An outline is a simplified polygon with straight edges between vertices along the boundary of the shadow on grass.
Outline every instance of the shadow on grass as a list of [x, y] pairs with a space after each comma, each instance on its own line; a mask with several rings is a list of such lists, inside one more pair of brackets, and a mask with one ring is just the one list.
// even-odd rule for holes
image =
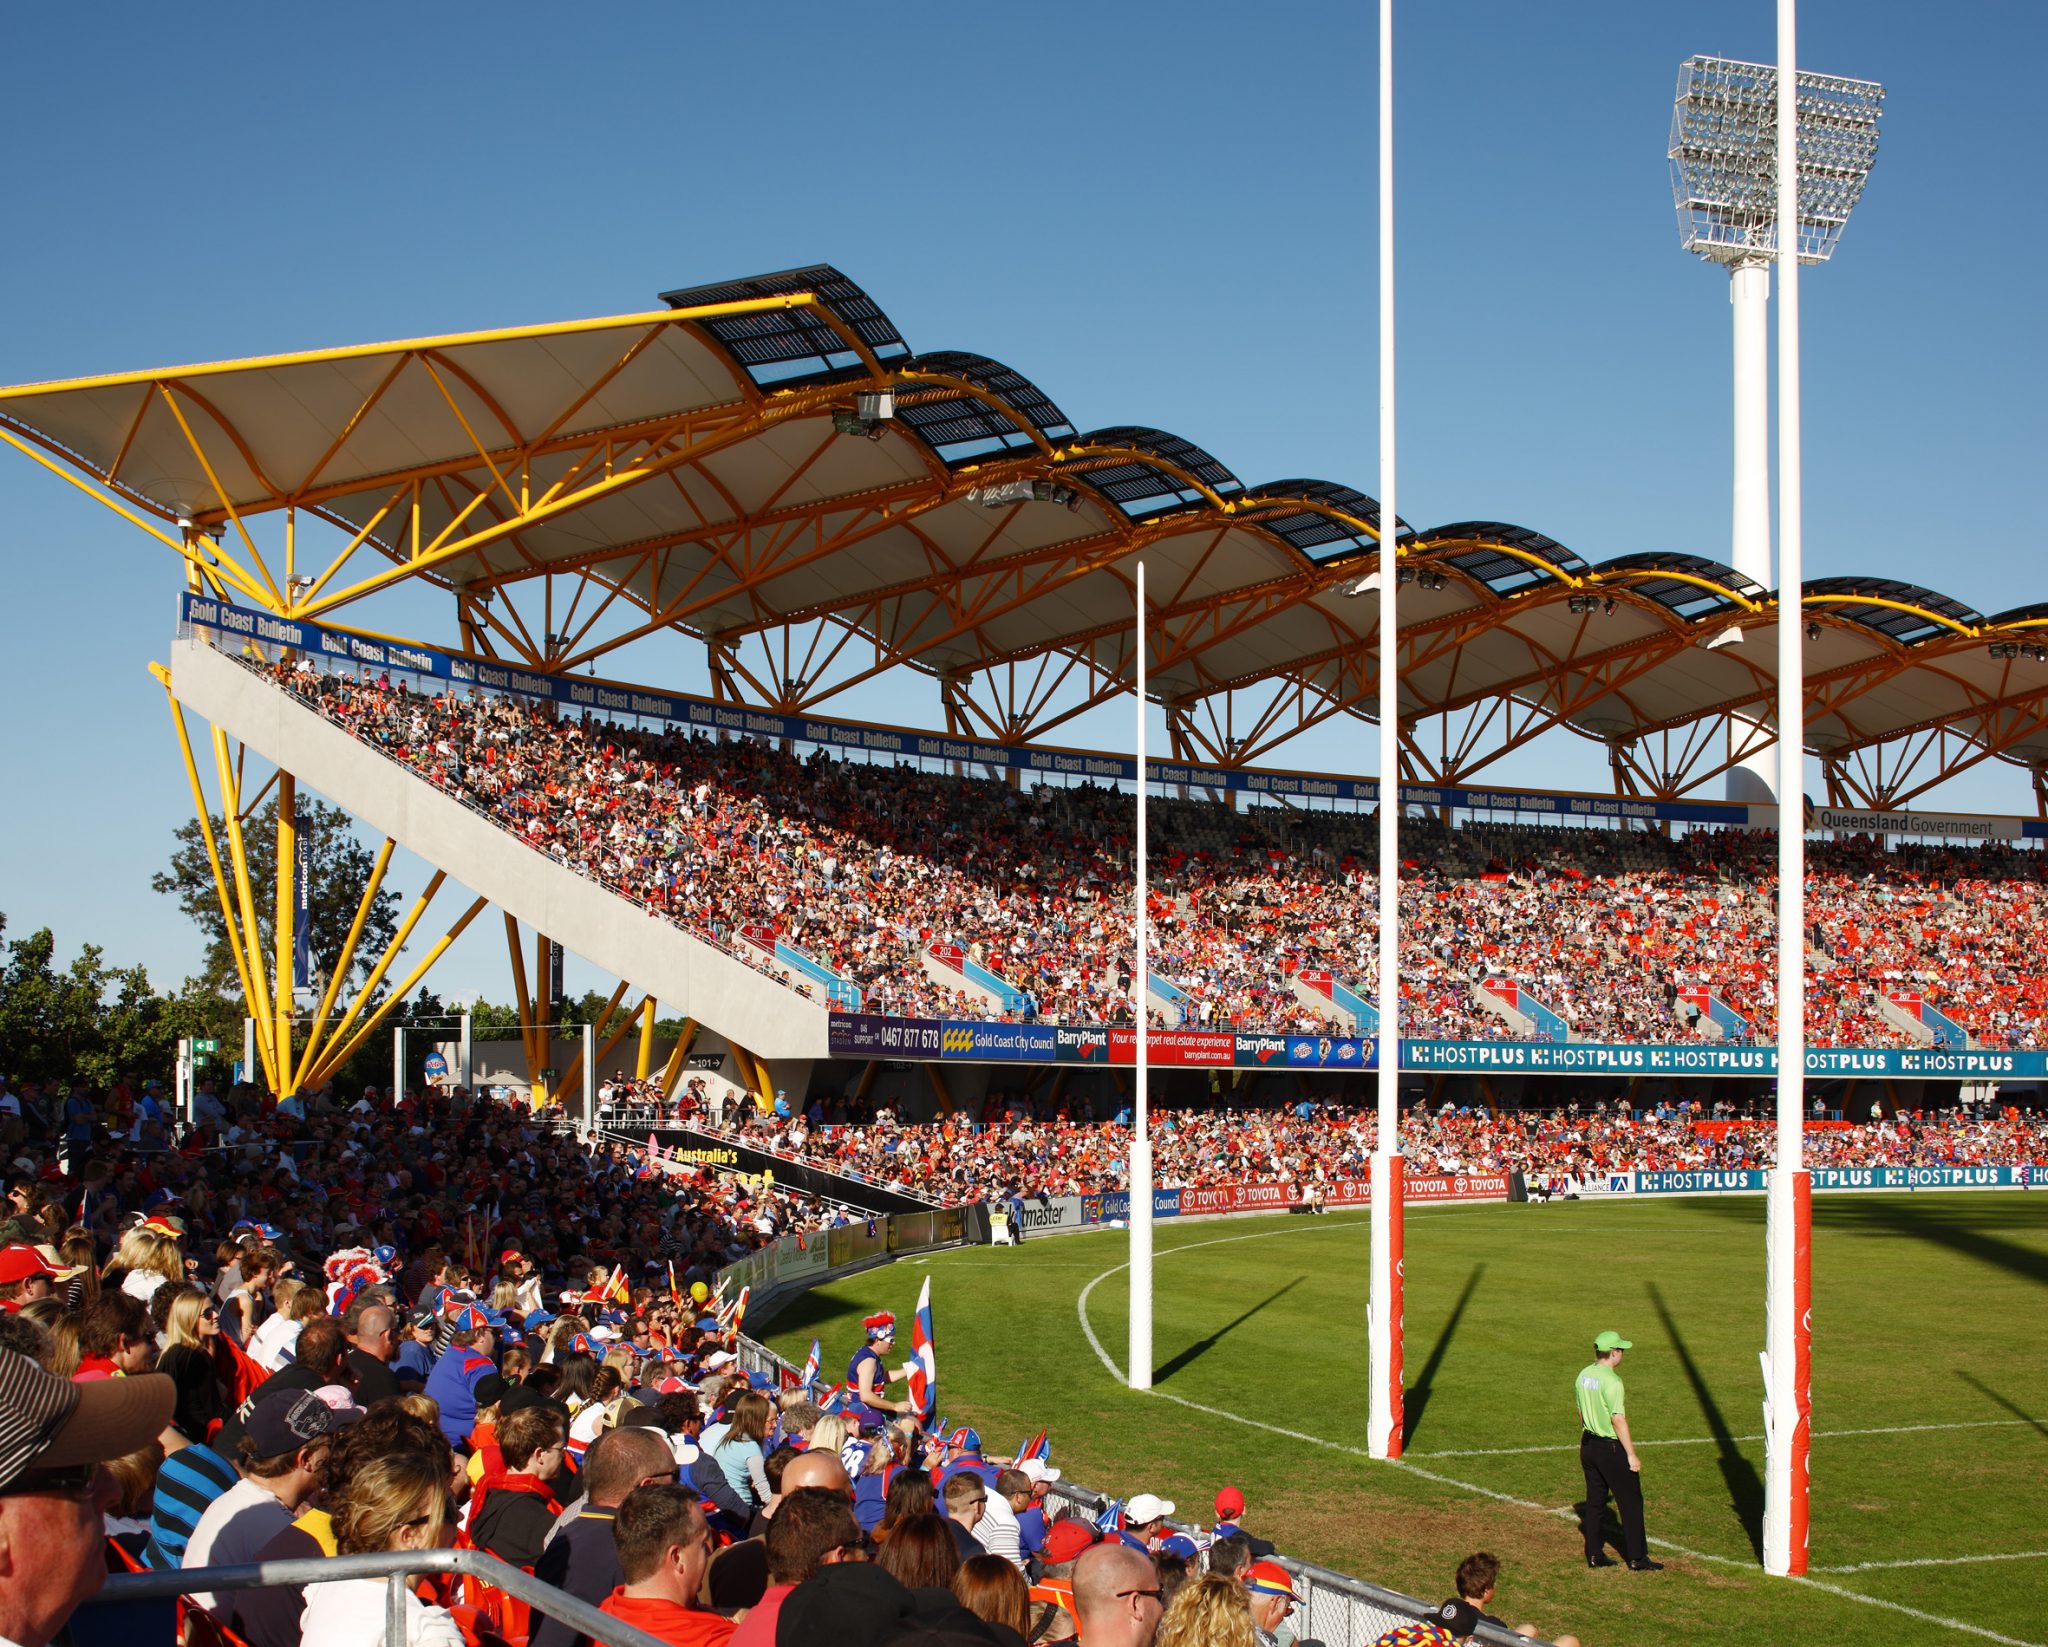
[[2023, 1410], [2020, 1406], [1991, 1388], [1969, 1372], [1958, 1369], [1957, 1376], [1991, 1401], [2034, 1429], [2044, 1437], [2048, 1437], [2048, 1423]]
[[1656, 1283], [1650, 1283], [1646, 1289], [1702, 1412], [1716, 1446], [1719, 1463], [1733, 1508], [1753, 1547], [1757, 1560], [1762, 1561], [1762, 1531], [1765, 1496], [1764, 1485], [1754, 1465], [1741, 1451]]
[[1223, 1338], [1280, 1299], [1308, 1277], [1297, 1276], [1208, 1336], [1193, 1343], [1155, 1370], [1154, 1384], [1163, 1382], [1198, 1359]]
[[1412, 1444], [1431, 1396], [1434, 1380], [1470, 1300], [1487, 1267], [1482, 1262], [1475, 1265], [1415, 1382], [1403, 1395], [1403, 1450]]
[[[1984, 1228], [1985, 1212], [1973, 1196], [1959, 1196], [1947, 1201], [1908, 1202], [1899, 1193], [1873, 1200], [1847, 1195], [1815, 1198], [1815, 1230], [1919, 1240], [1965, 1256], [2039, 1285], [2048, 1286], [2048, 1252], [2007, 1239]], [[1997, 1216], [2007, 1227], [2037, 1229], [2048, 1223], [2048, 1207], [2016, 1208], [2008, 1204], [1998, 1208]], [[1737, 1198], [1706, 1198], [1698, 1204], [1721, 1217], [1738, 1211], [1729, 1204]], [[1745, 1207], [1740, 1214], [1753, 1219], [1755, 1212]]]

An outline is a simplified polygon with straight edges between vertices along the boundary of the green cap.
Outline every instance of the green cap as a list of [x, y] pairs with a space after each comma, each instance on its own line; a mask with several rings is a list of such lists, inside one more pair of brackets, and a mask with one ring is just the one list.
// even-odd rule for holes
[[1632, 1348], [1632, 1343], [1611, 1330], [1599, 1332], [1594, 1341], [1595, 1350], [1603, 1353], [1615, 1350], [1626, 1350]]

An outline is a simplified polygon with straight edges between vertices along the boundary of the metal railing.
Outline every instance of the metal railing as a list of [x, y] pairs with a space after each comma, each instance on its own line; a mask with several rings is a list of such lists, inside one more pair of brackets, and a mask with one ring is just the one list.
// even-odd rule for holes
[[403, 1647], [409, 1636], [409, 1580], [418, 1576], [446, 1574], [474, 1577], [607, 1647], [670, 1647], [664, 1640], [601, 1611], [595, 1606], [482, 1551], [443, 1549], [280, 1560], [240, 1565], [110, 1575], [100, 1592], [81, 1606], [80, 1612], [99, 1605], [170, 1599], [199, 1592], [226, 1592], [366, 1579], [387, 1581], [386, 1647]]
[[[1435, 1613], [1436, 1605], [1320, 1566], [1278, 1554], [1274, 1558], [1294, 1577], [1298, 1601], [1289, 1623], [1298, 1638], [1320, 1642], [1326, 1647], [1367, 1647], [1387, 1631]], [[1112, 1500], [1111, 1496], [1067, 1480], [1051, 1484], [1047, 1493], [1091, 1524]], [[794, 1367], [770, 1348], [742, 1335], [738, 1351], [742, 1369], [774, 1375]], [[1472, 1639], [1504, 1647], [1546, 1647], [1489, 1623], [1482, 1623]], [[1193, 1535], [1200, 1548], [1206, 1534], [1189, 1523], [1168, 1523], [1177, 1531]]]

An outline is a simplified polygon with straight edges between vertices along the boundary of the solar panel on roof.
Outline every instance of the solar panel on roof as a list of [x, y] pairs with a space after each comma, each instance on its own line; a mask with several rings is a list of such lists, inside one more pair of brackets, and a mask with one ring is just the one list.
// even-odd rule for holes
[[[761, 384], [829, 377], [860, 369], [859, 357], [820, 313], [808, 307], [706, 319], [697, 323]], [[661, 300], [673, 308], [699, 307], [807, 292], [815, 294], [880, 360], [908, 355], [908, 345], [884, 311], [858, 284], [829, 264], [819, 265], [661, 293]]]
[[[1972, 628], [1986, 622], [1982, 614], [1958, 601], [1927, 588], [1897, 580], [1849, 577], [1807, 581], [1804, 586], [1805, 595], [1868, 596], [1871, 604], [1858, 604], [1852, 600], [1830, 601], [1829, 614], [1858, 624], [1905, 646], [1954, 633], [1949, 626], [1926, 614], [1931, 613]], [[1876, 602], [1892, 602], [1923, 609], [1915, 612]]]

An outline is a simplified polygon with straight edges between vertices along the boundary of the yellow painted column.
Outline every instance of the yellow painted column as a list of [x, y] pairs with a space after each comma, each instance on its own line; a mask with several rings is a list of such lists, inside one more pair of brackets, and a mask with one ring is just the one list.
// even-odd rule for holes
[[273, 975], [274, 993], [274, 1047], [280, 1100], [295, 1090], [293, 1077], [296, 1073], [292, 1052], [294, 999], [293, 980], [295, 954], [297, 843], [296, 816], [296, 780], [292, 774], [280, 771], [278, 779], [276, 846], [276, 905], [274, 915], [275, 950]]
[[636, 1069], [636, 1079], [643, 1082], [649, 1078], [652, 1062], [657, 1002], [650, 994], [643, 1002], [641, 1030]]

